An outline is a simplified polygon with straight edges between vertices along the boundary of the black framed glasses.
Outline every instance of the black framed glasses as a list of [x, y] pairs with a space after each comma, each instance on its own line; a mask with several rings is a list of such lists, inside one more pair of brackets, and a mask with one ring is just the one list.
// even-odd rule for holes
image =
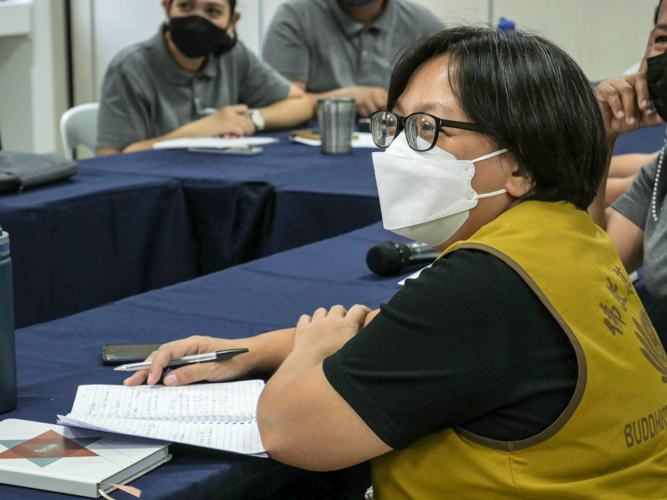
[[400, 132], [405, 129], [407, 142], [414, 151], [424, 152], [430, 150], [436, 145], [441, 127], [448, 127], [472, 131], [480, 132], [478, 126], [472, 123], [462, 122], [442, 119], [426, 113], [417, 112], [405, 117], [396, 114], [388, 110], [381, 110], [371, 114], [371, 130], [374, 143], [381, 148], [388, 148]]

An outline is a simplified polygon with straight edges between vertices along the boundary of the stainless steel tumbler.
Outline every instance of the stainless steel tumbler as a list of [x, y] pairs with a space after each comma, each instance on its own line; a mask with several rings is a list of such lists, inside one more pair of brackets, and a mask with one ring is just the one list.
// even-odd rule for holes
[[353, 98], [344, 98], [327, 98], [318, 100], [318, 115], [319, 129], [321, 140], [321, 152], [324, 154], [348, 154], [352, 152], [352, 138], [354, 130], [354, 125], [356, 113], [356, 104]]
[[17, 388], [16, 365], [15, 336], [12, 267], [9, 243], [9, 235], [0, 228], [0, 414], [8, 412], [17, 407]]

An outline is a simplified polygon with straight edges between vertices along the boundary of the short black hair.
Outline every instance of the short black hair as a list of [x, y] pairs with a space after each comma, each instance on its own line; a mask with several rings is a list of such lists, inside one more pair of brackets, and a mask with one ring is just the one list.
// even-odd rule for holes
[[657, 25], [658, 23], [659, 12], [661, 7], [662, 1], [664, 0], [659, 0], [658, 6], [656, 7], [654, 19], [654, 25]]
[[398, 62], [391, 79], [388, 95], [388, 108], [392, 109], [414, 73], [422, 64], [438, 56], [447, 54], [450, 59], [450, 84], [460, 106], [469, 119], [479, 127], [481, 132], [494, 140], [500, 148], [507, 148], [533, 181], [533, 188], [524, 200], [567, 201], [585, 211], [596, 195], [606, 167], [607, 153], [606, 134], [600, 109], [592, 87], [582, 70], [563, 50], [540, 36], [520, 31], [506, 32], [483, 27], [461, 26], [447, 29], [418, 41], [410, 47]]
[[[230, 11], [232, 14], [235, 10], [236, 2], [236, 0], [228, 0], [228, 2], [230, 7]], [[173, 3], [174, 0], [170, 0], [170, 8]]]

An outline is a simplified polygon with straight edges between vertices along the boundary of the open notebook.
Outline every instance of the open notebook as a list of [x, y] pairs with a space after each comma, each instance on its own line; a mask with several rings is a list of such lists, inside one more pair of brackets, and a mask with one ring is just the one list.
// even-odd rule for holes
[[186, 444], [243, 454], [268, 457], [261, 441], [256, 419], [257, 402], [265, 383], [261, 379], [236, 382], [191, 385], [182, 387], [150, 386], [83, 385], [78, 388], [72, 411], [66, 416], [58, 416], [58, 423], [65, 425]]

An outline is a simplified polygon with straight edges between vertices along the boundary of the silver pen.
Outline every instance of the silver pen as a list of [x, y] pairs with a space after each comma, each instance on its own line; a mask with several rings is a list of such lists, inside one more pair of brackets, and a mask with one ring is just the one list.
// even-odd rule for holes
[[[210, 362], [220, 361], [230, 359], [237, 355], [248, 352], [248, 348], [242, 348], [238, 349], [233, 349], [201, 354], [185, 356], [179, 358], [175, 358], [169, 361], [166, 366], [171, 367], [195, 363]], [[119, 366], [113, 369], [116, 371], [135, 371], [147, 369], [151, 366], [152, 362], [150, 361], [146, 361], [144, 362], [132, 363]]]

